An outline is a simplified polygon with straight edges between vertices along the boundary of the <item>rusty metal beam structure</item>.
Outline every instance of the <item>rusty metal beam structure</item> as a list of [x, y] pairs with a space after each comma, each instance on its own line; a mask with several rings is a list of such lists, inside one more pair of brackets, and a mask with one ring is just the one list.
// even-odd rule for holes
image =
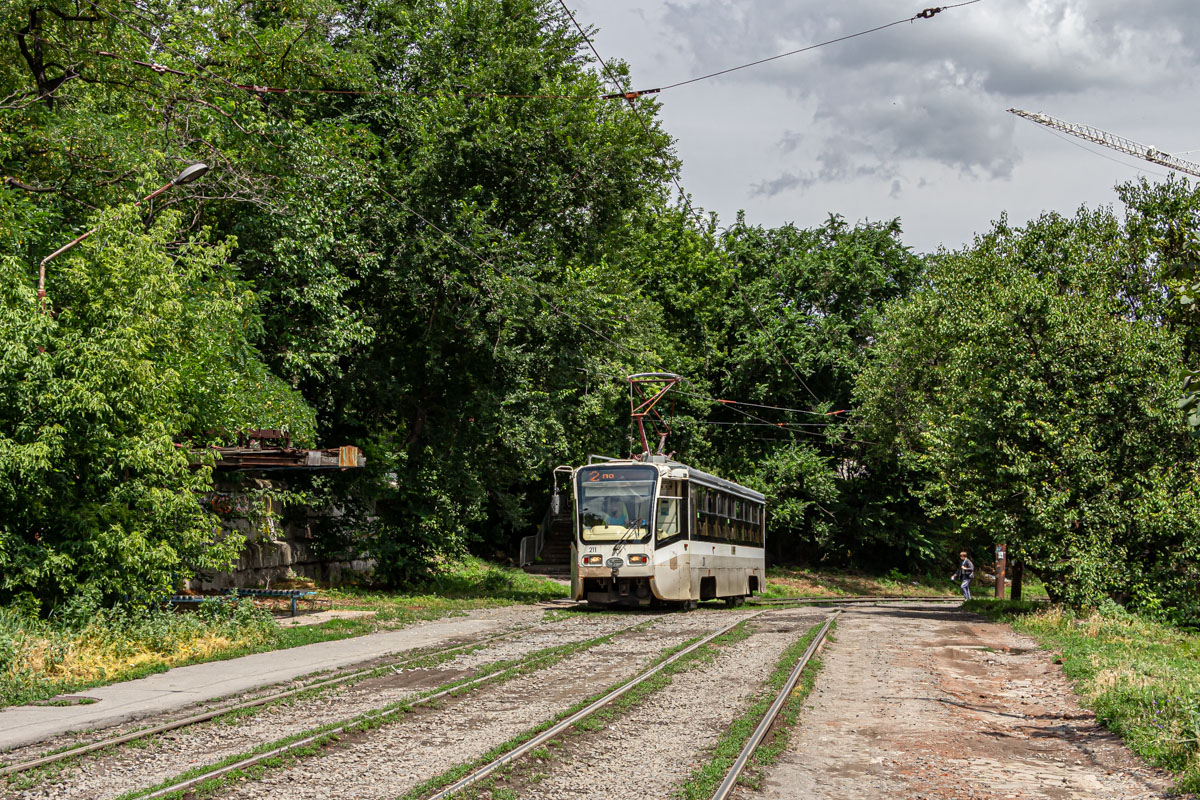
[[207, 451], [217, 454], [214, 470], [225, 471], [338, 470], [365, 467], [366, 459], [360, 449], [354, 446], [320, 449], [292, 448], [288, 432], [272, 429], [264, 429], [238, 432], [238, 445], [227, 447], [214, 447]]
[[213, 469], [221, 471], [320, 470], [343, 469], [364, 467], [366, 460], [360, 450], [352, 445], [336, 448], [317, 450], [294, 448], [281, 448], [219, 447], [212, 450], [219, 455]]
[[675, 386], [683, 379], [674, 373], [640, 373], [628, 376], [630, 390], [631, 418], [637, 425], [643, 449], [642, 454], [647, 456], [651, 451], [646, 429], [646, 423], [648, 417], [651, 430], [658, 439], [657, 454], [663, 454], [666, 440], [671, 432], [670, 426], [659, 413], [656, 408], [659, 401]]

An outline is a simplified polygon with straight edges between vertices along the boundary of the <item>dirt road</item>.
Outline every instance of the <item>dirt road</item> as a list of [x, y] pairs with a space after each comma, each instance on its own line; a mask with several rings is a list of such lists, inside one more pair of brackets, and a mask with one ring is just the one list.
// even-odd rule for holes
[[1052, 656], [1004, 626], [988, 624], [947, 606], [852, 607], [841, 615], [835, 641], [824, 651], [824, 666], [785, 757], [764, 776], [762, 792], [741, 791], [741, 798], [803, 798], [815, 800], [885, 799], [945, 800], [961, 798], [1127, 800], [1163, 797], [1170, 780], [1138, 761], [1079, 704]]

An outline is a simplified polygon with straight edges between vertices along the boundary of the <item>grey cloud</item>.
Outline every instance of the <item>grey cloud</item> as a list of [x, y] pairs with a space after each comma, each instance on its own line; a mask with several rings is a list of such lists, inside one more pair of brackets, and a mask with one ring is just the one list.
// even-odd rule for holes
[[786, 192], [796, 190], [805, 191], [821, 183], [842, 182], [865, 178], [884, 180], [894, 179], [897, 174], [896, 168], [875, 156], [872, 147], [866, 142], [840, 138], [827, 140], [821, 152], [817, 155], [818, 169], [804, 172], [789, 170], [775, 178], [760, 181], [750, 185], [751, 196], [773, 197]]
[[764, 180], [751, 185], [751, 196], [758, 196], [773, 197], [782, 193], [799, 188], [804, 189], [811, 187], [816, 181], [811, 177], [802, 177], [791, 172], [786, 172], [773, 180]]
[[[806, 155], [803, 145], [818, 141], [819, 168], [807, 172], [793, 168], [754, 185], [754, 193], [768, 196], [862, 174], [849, 164], [870, 163], [871, 175], [891, 181], [900, 160], [925, 159], [980, 178], [1009, 178], [1020, 159], [1006, 107], [1089, 93], [1161, 92], [1167, 84], [1177, 92], [1200, 63], [1200, 16], [1191, 0], [1167, 0], [1154, 4], [1132, 4], [1122, 0], [1027, 0], [965, 7], [727, 76], [716, 82], [783, 92], [813, 108], [814, 127], [802, 134], [786, 129], [777, 143], [782, 155]], [[670, 2], [664, 20], [690, 52], [697, 72], [709, 71], [869, 28], [897, 17], [897, 5], [881, 0], [849, 4], [729, 0]], [[710, 83], [707, 92], [723, 91]]]
[[794, 152], [803, 144], [805, 137], [803, 133], [786, 130], [777, 144], [779, 148], [785, 155]]

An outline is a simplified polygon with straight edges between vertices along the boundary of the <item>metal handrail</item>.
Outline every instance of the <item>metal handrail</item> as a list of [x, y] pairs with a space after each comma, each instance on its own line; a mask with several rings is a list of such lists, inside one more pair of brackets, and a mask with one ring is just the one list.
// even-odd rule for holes
[[535, 562], [544, 548], [546, 535], [553, 518], [552, 508], [548, 507], [536, 534], [522, 538], [520, 548], [520, 567], [524, 567]]

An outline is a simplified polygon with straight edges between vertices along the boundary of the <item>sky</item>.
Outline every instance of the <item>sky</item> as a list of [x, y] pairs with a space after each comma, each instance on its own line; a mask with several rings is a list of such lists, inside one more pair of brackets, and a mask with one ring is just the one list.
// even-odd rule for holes
[[[1113, 186], [1143, 176], [1153, 181], [1166, 179], [1167, 169], [1048, 129], [1006, 113], [1014, 107], [1096, 127], [1200, 163], [1200, 105], [1196, 101], [1200, 6], [1195, 0], [984, 0], [759, 66], [661, 92], [660, 117], [682, 160], [681, 182], [697, 207], [716, 213], [725, 226], [743, 209], [751, 224], [816, 226], [836, 212], [851, 222], [901, 219], [905, 242], [920, 253], [966, 246], [1003, 214], [1018, 226], [1047, 210], [1071, 214], [1080, 206], [1118, 205]], [[927, 0], [566, 0], [582, 25], [596, 27], [593, 41], [603, 59], [628, 63], [634, 89], [654, 88], [912, 17]]]

